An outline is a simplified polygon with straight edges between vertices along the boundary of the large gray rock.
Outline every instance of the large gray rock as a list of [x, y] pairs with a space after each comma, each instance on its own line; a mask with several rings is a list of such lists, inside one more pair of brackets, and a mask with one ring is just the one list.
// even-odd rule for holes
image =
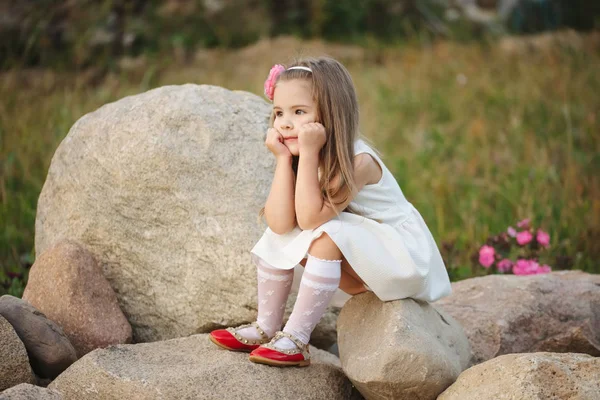
[[151, 341], [190, 335], [253, 321], [256, 317], [256, 267], [252, 264], [249, 251], [262, 234], [267, 225], [259, 223], [258, 214], [267, 197], [274, 169], [274, 158], [264, 145], [270, 108], [266, 101], [253, 94], [211, 86], [187, 84], [180, 86], [166, 86], [108, 104], [78, 120], [55, 152], [38, 203], [36, 221], [35, 250], [38, 255], [65, 237], [79, 241], [97, 257], [107, 278], [116, 292], [122, 309], [133, 327], [134, 341]]
[[132, 336], [131, 327], [120, 308], [115, 294], [110, 285], [103, 275], [93, 255], [78, 243], [70, 240], [62, 240], [38, 256], [29, 273], [28, 282], [23, 294], [23, 298], [62, 328], [80, 357], [96, 348], [121, 343], [130, 343]]
[[0, 394], [0, 400], [63, 400], [63, 397], [57, 391], [41, 387], [26, 383], [22, 383], [6, 390]]
[[36, 375], [43, 378], [55, 378], [70, 365], [77, 360], [76, 351], [63, 331], [56, 323], [50, 320], [41, 312], [26, 301], [9, 295], [0, 297], [0, 314], [10, 322], [26, 349], [29, 357], [29, 361]]
[[436, 302], [436, 307], [443, 309], [462, 324], [473, 348], [473, 365], [504, 354], [533, 352], [584, 353], [600, 357], [600, 276], [577, 271], [561, 271], [547, 274], [529, 276], [497, 275], [468, 279], [453, 283], [453, 294]]
[[350, 298], [342, 309], [338, 319], [338, 343], [341, 362], [344, 372], [366, 399], [405, 399], [409, 400], [433, 399], [454, 382], [461, 372], [467, 368], [471, 353], [468, 340], [461, 326], [449, 314], [437, 310], [430, 304], [410, 299], [382, 302], [371, 291]]
[[517, 399], [521, 400], [558, 399], [600, 400], [600, 358], [595, 358], [587, 354], [567, 353], [555, 353], [541, 352], [537, 353], [503, 355], [470, 368], [462, 373], [456, 382], [439, 396], [437, 400], [504, 400]]
[[0, 316], [0, 391], [22, 383], [34, 383], [35, 378], [30, 366], [27, 354], [25, 347], [17, 335], [12, 326], [4, 317]]
[[146, 399], [306, 399], [342, 399], [357, 398], [357, 394], [339, 366], [339, 360], [334, 356], [322, 350], [311, 348], [312, 364], [304, 368], [278, 368], [250, 362], [247, 353], [233, 352], [221, 349], [210, 342], [206, 333], [188, 337], [158, 342], [129, 345], [119, 345], [93, 351], [76, 362], [50, 384], [49, 388], [57, 390], [67, 399]]

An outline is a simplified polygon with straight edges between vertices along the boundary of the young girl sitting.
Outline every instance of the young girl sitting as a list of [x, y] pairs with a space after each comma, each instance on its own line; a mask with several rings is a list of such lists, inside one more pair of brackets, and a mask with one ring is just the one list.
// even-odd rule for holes
[[[274, 65], [265, 83], [265, 94], [273, 103], [270, 127], [267, 133], [266, 145], [276, 158], [276, 167], [270, 192], [263, 211], [268, 227], [251, 252], [257, 266], [258, 286], [258, 319], [252, 324], [212, 331], [208, 338], [221, 347], [236, 351], [250, 351], [250, 361], [278, 366], [306, 366], [310, 364], [308, 345], [312, 331], [321, 318], [338, 287], [352, 296], [370, 290], [382, 301], [411, 298], [432, 302], [451, 293], [449, 277], [434, 239], [420, 214], [406, 199], [396, 181], [375, 151], [359, 138], [359, 111], [354, 87], [348, 71], [338, 62], [330, 58], [305, 59], [289, 67]], [[305, 267], [294, 308], [285, 327], [280, 332], [286, 303], [291, 287], [295, 268], [299, 263]]]

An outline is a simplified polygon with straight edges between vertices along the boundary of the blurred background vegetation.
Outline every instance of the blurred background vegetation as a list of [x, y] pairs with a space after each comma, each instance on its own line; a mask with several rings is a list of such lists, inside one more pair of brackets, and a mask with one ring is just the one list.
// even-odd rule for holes
[[106, 103], [159, 86], [192, 82], [261, 93], [263, 80], [272, 64], [286, 62], [291, 56], [329, 54], [343, 62], [353, 75], [361, 104], [361, 130], [376, 143], [407, 196], [423, 214], [440, 246], [453, 281], [486, 273], [472, 258], [489, 236], [504, 231], [519, 219], [529, 217], [552, 236], [546, 261], [555, 269], [578, 269], [600, 273], [600, 73], [600, 2], [579, 0], [290, 0], [278, 1], [256, 0], [6, 0], [0, 3], [0, 226], [0, 292], [20, 296], [35, 256], [33, 247], [36, 205], [54, 151], [77, 119]]

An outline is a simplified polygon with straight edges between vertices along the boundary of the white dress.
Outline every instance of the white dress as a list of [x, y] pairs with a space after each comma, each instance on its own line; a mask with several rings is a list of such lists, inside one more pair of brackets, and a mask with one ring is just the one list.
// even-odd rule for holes
[[275, 268], [290, 269], [297, 267], [302, 259], [306, 257], [312, 241], [325, 231], [339, 248], [350, 265], [375, 295], [383, 301], [412, 298], [429, 302], [433, 302], [451, 293], [451, 286], [448, 274], [437, 246], [426, 224], [417, 210], [407, 201], [394, 177], [375, 152], [361, 139], [355, 141], [355, 155], [368, 152], [379, 164], [383, 173], [380, 181], [374, 184], [365, 185], [350, 203], [353, 209], [359, 211], [362, 215], [344, 212], [313, 230], [302, 230], [297, 226], [291, 231], [282, 235], [276, 234], [269, 227], [251, 251], [254, 261], [259, 257]]

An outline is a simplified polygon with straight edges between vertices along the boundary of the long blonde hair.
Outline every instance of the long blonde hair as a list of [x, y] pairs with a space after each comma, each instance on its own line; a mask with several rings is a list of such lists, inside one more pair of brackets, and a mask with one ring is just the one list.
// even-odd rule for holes
[[[303, 79], [312, 82], [312, 94], [317, 106], [319, 122], [326, 128], [326, 143], [320, 151], [319, 162], [320, 175], [319, 182], [321, 191], [327, 201], [334, 207], [345, 202], [357, 187], [353, 177], [354, 141], [359, 138], [359, 111], [356, 93], [350, 74], [342, 64], [330, 57], [321, 57], [317, 58], [303, 58], [285, 66], [286, 70], [279, 75], [276, 82]], [[299, 157], [294, 155], [292, 166], [296, 177]], [[346, 190], [346, 196], [334, 203], [333, 198]], [[288, 69], [294, 66], [302, 66], [310, 68], [312, 72], [300, 69]], [[272, 111], [269, 124], [272, 128], [276, 114]], [[340, 176], [334, 187], [332, 182], [336, 176]], [[358, 213], [348, 207], [348, 211]], [[262, 208], [260, 215], [265, 214]]]

